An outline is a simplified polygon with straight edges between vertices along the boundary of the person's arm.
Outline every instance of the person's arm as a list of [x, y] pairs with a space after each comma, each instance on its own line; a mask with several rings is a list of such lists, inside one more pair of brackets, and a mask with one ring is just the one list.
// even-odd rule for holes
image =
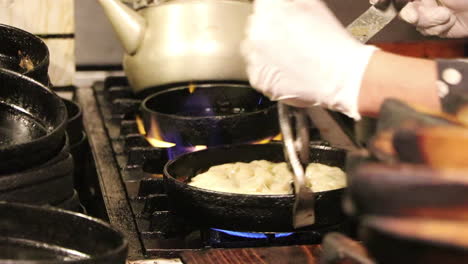
[[[376, 115], [385, 99], [394, 98], [435, 110], [440, 110], [438, 68], [435, 61], [405, 57], [383, 52], [372, 46], [359, 43], [345, 29], [322, 0], [255, 0], [254, 11], [249, 20], [246, 37], [242, 46], [242, 53], [246, 60], [249, 80], [254, 88], [275, 100], [300, 107], [320, 106], [343, 113], [356, 120], [360, 119], [362, 115]], [[468, 0], [443, 0], [444, 6], [438, 6], [435, 0], [414, 0], [402, 10], [405, 20], [415, 24], [420, 31], [426, 34], [437, 34], [450, 37], [468, 35], [468, 29], [459, 25], [468, 24], [468, 17], [462, 16], [468, 8]]]
[[384, 100], [390, 98], [398, 99], [412, 104], [416, 104], [436, 111], [440, 110], [440, 101], [437, 88], [437, 79], [438, 79], [436, 62], [431, 60], [406, 57], [393, 54], [381, 51], [377, 51], [373, 55], [364, 74], [359, 95], [359, 111], [362, 115], [369, 116], [376, 116]]
[[[466, 63], [447, 61], [439, 64], [435, 61], [405, 57], [383, 52], [376, 52], [370, 61], [362, 82], [359, 100], [359, 112], [364, 115], [376, 115], [383, 100], [390, 97], [399, 99], [406, 102], [420, 105], [435, 110], [441, 110], [441, 102], [439, 86], [449, 85], [451, 89], [451, 84], [446, 82], [440, 75], [450, 65], [458, 64], [454, 68], [460, 67], [465, 68]], [[468, 0], [463, 0], [369, 0], [373, 4], [384, 6], [390, 1], [406, 5], [401, 11], [400, 16], [403, 20], [415, 26], [418, 31], [425, 35], [455, 38], [468, 37]]]

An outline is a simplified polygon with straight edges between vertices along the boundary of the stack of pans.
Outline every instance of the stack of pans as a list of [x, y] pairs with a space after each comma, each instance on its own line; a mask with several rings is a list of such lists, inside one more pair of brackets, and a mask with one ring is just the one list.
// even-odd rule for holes
[[51, 89], [47, 72], [49, 61], [49, 53], [46, 44], [30, 33], [8, 26], [0, 24], [0, 101], [0, 263], [125, 263], [127, 252], [127, 242], [123, 235], [105, 223], [78, 213], [54, 208], [50, 206], [71, 210], [81, 209], [77, 193], [74, 188], [74, 158], [70, 152], [76, 152], [86, 139], [81, 126], [81, 109], [72, 102], [60, 98]]
[[73, 181], [73, 161], [69, 151], [69, 143], [65, 131], [67, 116], [66, 108], [62, 100], [46, 87], [30, 78], [15, 72], [0, 68], [0, 179], [2, 183], [0, 189], [0, 200], [38, 204], [45, 204], [58, 205], [74, 196]]
[[[78, 195], [74, 189], [74, 164], [73, 157], [70, 153], [72, 146], [82, 140], [81, 129], [78, 135], [70, 133], [68, 137], [66, 132], [76, 129], [75, 121], [68, 118], [68, 110], [63, 100], [48, 88], [50, 84], [48, 76], [49, 56], [48, 48], [42, 40], [29, 33], [10, 26], [0, 24], [0, 39], [2, 43], [0, 47], [0, 113], [0, 168], [0, 200], [33, 204], [58, 206], [70, 210], [80, 210]], [[76, 116], [80, 114], [80, 109], [79, 108], [70, 116], [81, 122]], [[67, 129], [69, 123], [73, 124]]]

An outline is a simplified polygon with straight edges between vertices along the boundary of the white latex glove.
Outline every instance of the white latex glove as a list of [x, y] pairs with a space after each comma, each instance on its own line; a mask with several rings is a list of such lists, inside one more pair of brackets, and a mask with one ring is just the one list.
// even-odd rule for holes
[[273, 100], [282, 100], [286, 103], [300, 107], [307, 107], [318, 105], [334, 110], [342, 112], [355, 119], [361, 119], [358, 110], [358, 99], [361, 81], [370, 58], [376, 48], [359, 43], [349, 34], [321, 0], [255, 0], [254, 5], [254, 12], [250, 18], [247, 30], [247, 36], [242, 45], [242, 53], [246, 59], [248, 75], [252, 86], [269, 97]]
[[414, 2], [408, 3], [406, 7], [401, 10], [400, 17], [407, 22], [416, 26], [417, 30], [424, 35], [436, 36], [450, 38], [459, 38], [468, 37], [468, 0], [440, 0], [442, 5], [438, 5], [436, 0], [415, 0]]

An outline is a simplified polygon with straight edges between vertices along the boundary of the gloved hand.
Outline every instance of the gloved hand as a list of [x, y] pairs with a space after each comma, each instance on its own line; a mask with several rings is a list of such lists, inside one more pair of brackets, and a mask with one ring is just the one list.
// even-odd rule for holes
[[[412, 2], [407, 4], [406, 7], [401, 10], [400, 17], [405, 21], [416, 26], [417, 30], [424, 35], [428, 35], [452, 38], [462, 38], [468, 36], [468, 0], [415, 0]], [[371, 4], [375, 4], [379, 5], [390, 0], [370, 0]], [[397, 2], [401, 0], [393, 0]]]
[[342, 112], [355, 119], [359, 119], [358, 104], [358, 99], [361, 82], [368, 63], [376, 47], [360, 44], [349, 34], [321, 0], [255, 0], [254, 5], [254, 11], [249, 20], [247, 31], [247, 36], [242, 45], [242, 53], [246, 59], [248, 75], [252, 86], [272, 99], [277, 100], [300, 107], [307, 107], [318, 105], [334, 110]]

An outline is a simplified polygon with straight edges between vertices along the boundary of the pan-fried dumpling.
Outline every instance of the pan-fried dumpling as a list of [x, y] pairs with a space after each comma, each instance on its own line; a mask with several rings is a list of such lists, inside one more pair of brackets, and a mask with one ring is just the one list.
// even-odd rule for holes
[[[293, 192], [292, 187], [292, 175], [285, 162], [279, 163], [275, 163], [264, 160], [256, 160], [249, 163], [240, 162], [223, 164], [211, 167], [209, 170], [194, 177], [189, 184], [197, 187], [216, 191], [233, 193], [248, 194], [289, 194]], [[315, 192], [325, 191], [342, 188], [346, 186], [346, 174], [339, 168], [317, 163], [312, 163], [307, 166], [306, 174], [307, 186], [311, 188]]]

